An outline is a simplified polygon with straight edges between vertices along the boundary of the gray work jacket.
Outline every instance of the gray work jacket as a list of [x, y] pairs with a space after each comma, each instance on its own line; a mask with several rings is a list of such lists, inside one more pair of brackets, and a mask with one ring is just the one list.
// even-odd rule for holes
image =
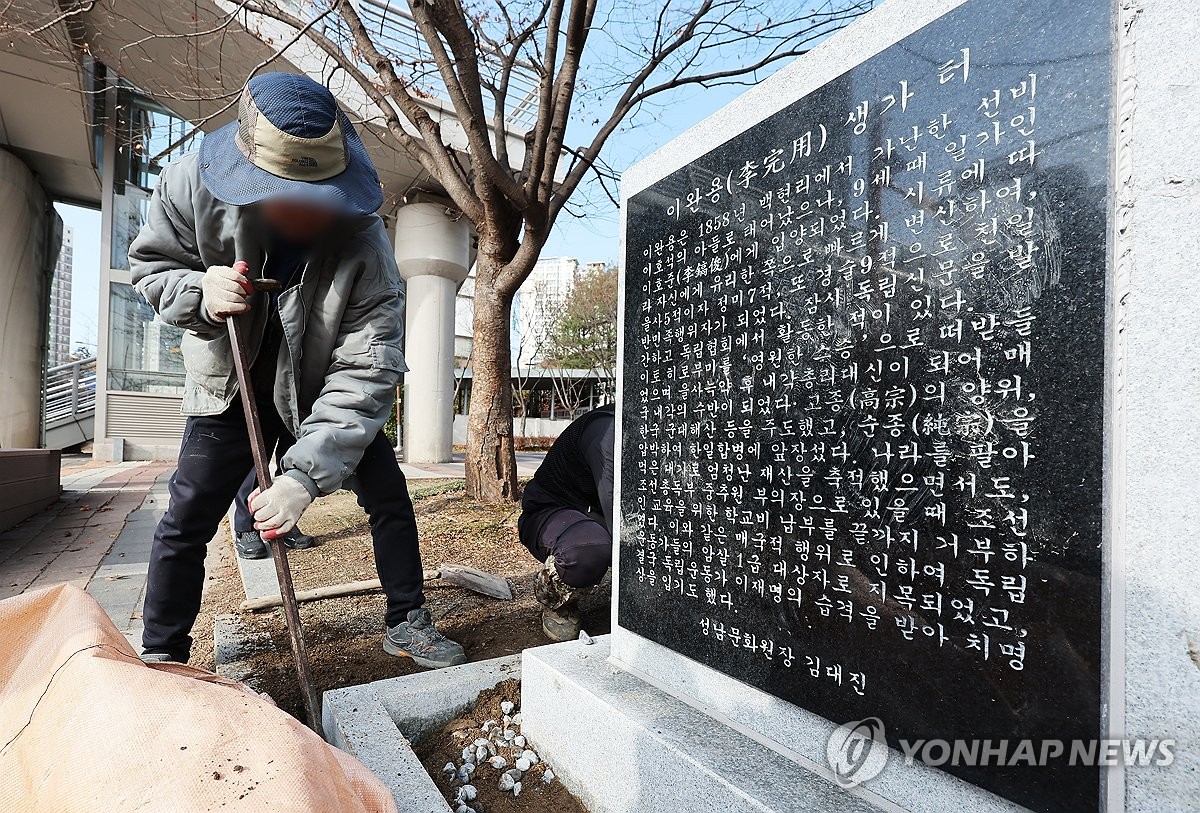
[[[297, 441], [280, 462], [285, 473], [299, 480], [315, 496], [336, 491], [356, 468], [364, 451], [390, 416], [399, 377], [407, 370], [402, 353], [404, 289], [382, 220], [374, 215], [352, 220], [334, 244], [317, 252], [299, 273], [299, 281], [277, 296], [283, 335], [276, 364], [274, 405]], [[213, 197], [199, 177], [197, 152], [164, 167], [146, 219], [128, 254], [134, 284], [166, 323], [185, 329], [182, 351], [186, 374], [182, 410], [185, 415], [212, 415], [226, 410], [236, 395], [238, 387], [226, 325], [210, 321], [202, 305], [202, 278], [208, 267], [246, 261], [253, 277], [264, 267], [264, 246], [252, 208], [228, 205]], [[253, 295], [248, 343], [253, 355], [261, 344], [269, 312], [267, 294]]]

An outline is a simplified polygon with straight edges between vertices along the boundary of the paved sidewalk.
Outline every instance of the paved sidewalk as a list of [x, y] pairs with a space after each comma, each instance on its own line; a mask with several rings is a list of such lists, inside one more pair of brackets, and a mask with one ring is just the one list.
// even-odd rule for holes
[[125, 523], [108, 552], [103, 558], [86, 588], [101, 605], [109, 616], [130, 641], [136, 651], [141, 650], [142, 608], [148, 571], [149, 555], [155, 530], [169, 503], [168, 485], [175, 466], [167, 466], [154, 480], [139, 507], [128, 514]]
[[[410, 480], [419, 479], [452, 479], [465, 477], [464, 454], [454, 453], [452, 462], [433, 464], [420, 464], [400, 462], [400, 466], [406, 478]], [[545, 452], [517, 452], [516, 456], [517, 462], [517, 476], [523, 478], [532, 477], [545, 457]]]
[[174, 464], [159, 462], [130, 462], [111, 464], [74, 463], [63, 467], [61, 498], [49, 508], [0, 536], [0, 599], [63, 582], [71, 582], [93, 594], [121, 630], [136, 643], [140, 643], [140, 608], [153, 529], [166, 503], [165, 488]]

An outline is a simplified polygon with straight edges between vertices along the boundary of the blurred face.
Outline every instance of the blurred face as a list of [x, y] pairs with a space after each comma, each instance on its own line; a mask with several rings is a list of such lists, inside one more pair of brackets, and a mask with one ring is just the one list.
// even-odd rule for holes
[[264, 221], [273, 232], [286, 240], [296, 243], [305, 244], [316, 242], [331, 232], [338, 219], [337, 212], [308, 203], [284, 199], [262, 201], [260, 206]]

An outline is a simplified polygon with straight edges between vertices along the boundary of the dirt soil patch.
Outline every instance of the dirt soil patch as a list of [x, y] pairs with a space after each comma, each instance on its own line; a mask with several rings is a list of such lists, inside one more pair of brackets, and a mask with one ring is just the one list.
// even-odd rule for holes
[[[513, 601], [499, 601], [441, 582], [426, 582], [426, 601], [441, 632], [463, 644], [469, 659], [476, 661], [518, 653], [524, 649], [549, 643], [541, 631], [540, 609], [532, 593], [533, 578], [540, 566], [519, 542], [515, 531], [520, 505], [486, 505], [465, 498], [461, 480], [416, 480], [409, 484], [415, 507], [424, 567], [431, 570], [442, 564], [464, 564], [508, 578], [513, 588]], [[423, 671], [409, 659], [390, 656], [381, 650], [386, 602], [381, 592], [304, 603], [299, 606], [318, 692]], [[317, 547], [288, 553], [298, 590], [377, 577], [367, 518], [350, 492], [341, 492], [319, 500], [304, 516], [302, 528], [320, 539]], [[248, 631], [262, 630], [271, 636], [274, 649], [251, 659], [254, 687], [269, 694], [282, 709], [304, 718], [282, 611], [278, 609], [266, 613], [241, 615]], [[215, 613], [237, 613], [243, 596], [228, 532], [218, 536], [217, 564], [209, 571], [191, 663], [213, 669], [211, 633]], [[609, 632], [609, 590], [602, 587], [584, 605], [584, 629], [595, 636]]]
[[[520, 681], [511, 678], [480, 694], [471, 710], [420, 741], [415, 748], [418, 756], [453, 809], [464, 803], [473, 810], [489, 813], [587, 813], [586, 808], [554, 775], [552, 766], [539, 761], [520, 771], [518, 760], [527, 749], [536, 753], [537, 743], [524, 741], [520, 723]], [[511, 789], [501, 789], [502, 776], [514, 770], [509, 779], [521, 782], [520, 794], [515, 796]], [[458, 771], [466, 764], [473, 765], [473, 770], [465, 782], [460, 774], [452, 774], [443, 769], [451, 765]], [[483, 747], [486, 757], [482, 759], [469, 753]], [[475, 791], [464, 798], [462, 794], [464, 785], [468, 785]]]

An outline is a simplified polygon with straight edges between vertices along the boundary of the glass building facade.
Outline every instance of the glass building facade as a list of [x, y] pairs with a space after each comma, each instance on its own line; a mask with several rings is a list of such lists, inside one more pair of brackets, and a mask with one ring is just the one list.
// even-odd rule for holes
[[96, 450], [101, 458], [161, 457], [178, 444], [184, 422], [178, 412], [184, 384], [184, 369], [181, 351], [182, 330], [163, 323], [132, 284], [128, 256], [130, 245], [146, 220], [149, 204], [164, 164], [198, 147], [203, 132], [127, 84], [114, 79], [106, 90], [106, 125], [104, 129], [103, 260], [101, 279], [101, 329], [108, 340], [101, 342], [101, 367]]

